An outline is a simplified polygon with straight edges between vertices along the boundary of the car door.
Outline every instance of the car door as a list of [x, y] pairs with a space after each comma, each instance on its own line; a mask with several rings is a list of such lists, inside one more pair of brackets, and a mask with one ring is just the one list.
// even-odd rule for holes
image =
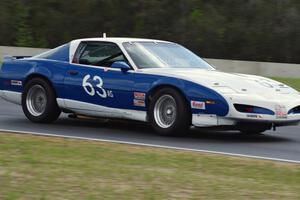
[[69, 66], [64, 82], [66, 92], [64, 101], [66, 108], [80, 113], [98, 116], [118, 116], [118, 115], [122, 109], [130, 109], [132, 106], [132, 97], [134, 84], [133, 79], [134, 73], [130, 70], [125, 72], [120, 69], [111, 68], [110, 65], [116, 61], [127, 61], [120, 48], [116, 44], [108, 42], [92, 42], [83, 42], [79, 45], [72, 62]]

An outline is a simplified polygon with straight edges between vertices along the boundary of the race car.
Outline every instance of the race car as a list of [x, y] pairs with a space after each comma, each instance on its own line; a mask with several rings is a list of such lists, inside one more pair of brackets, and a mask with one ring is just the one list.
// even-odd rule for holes
[[123, 38], [90, 38], [75, 40], [39, 55], [27, 58], [17, 57], [6, 57], [0, 71], [0, 96], [6, 100], [21, 105], [25, 115], [30, 121], [40, 123], [48, 123], [56, 121], [62, 112], [71, 113], [76, 116], [125, 119], [141, 121], [150, 123], [154, 130], [163, 135], [186, 134], [191, 127], [220, 128], [226, 130], [238, 130], [244, 133], [257, 134], [278, 126], [297, 125], [300, 120], [300, 93], [285, 84], [266, 78], [252, 75], [224, 73], [215, 69], [209, 64], [189, 50], [178, 44], [166, 41], [145, 39]]

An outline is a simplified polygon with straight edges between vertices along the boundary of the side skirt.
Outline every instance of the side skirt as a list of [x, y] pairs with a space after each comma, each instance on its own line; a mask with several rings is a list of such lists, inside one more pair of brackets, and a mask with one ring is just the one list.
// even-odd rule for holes
[[98, 117], [117, 118], [128, 119], [146, 122], [147, 120], [147, 115], [146, 111], [142, 111], [126, 109], [112, 108], [94, 104], [77, 101], [74, 100], [57, 98], [57, 102], [59, 106], [59, 107], [67, 109], [72, 111], [77, 114], [82, 114], [82, 115]]
[[0, 97], [7, 101], [8, 101], [15, 104], [21, 105], [22, 93], [18, 92], [9, 91], [5, 90], [0, 90]]

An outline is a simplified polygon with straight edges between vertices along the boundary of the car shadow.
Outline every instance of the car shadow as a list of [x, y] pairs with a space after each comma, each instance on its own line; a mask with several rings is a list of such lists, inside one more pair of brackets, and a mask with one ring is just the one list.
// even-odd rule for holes
[[[144, 138], [167, 141], [174, 141], [178, 142], [182, 141], [187, 142], [212, 142], [219, 143], [223, 142], [230, 143], [275, 143], [296, 141], [282, 134], [281, 135], [268, 131], [264, 134], [260, 135], [248, 135], [242, 134], [236, 131], [214, 131], [195, 129], [181, 137], [166, 137], [157, 135], [150, 126], [149, 124], [138, 122], [122, 120], [98, 120], [76, 119], [70, 119], [64, 114], [60, 117], [58, 121], [53, 124], [35, 124], [28, 121], [25, 117], [20, 109], [18, 108], [16, 112], [4, 112], [5, 118], [1, 118], [1, 123], [6, 124], [6, 127], [24, 127], [27, 129], [35, 128], [46, 129], [52, 128], [56, 131], [62, 132], [66, 130], [71, 130], [86, 131], [88, 134], [91, 129], [93, 134], [99, 134], [125, 134], [129, 137], [133, 137], [142, 139]], [[8, 103], [0, 100], [2, 107], [9, 107]]]
[[87, 128], [92, 129], [103, 132], [106, 130], [107, 134], [113, 134], [116, 132], [122, 133], [132, 137], [139, 138], [147, 136], [147, 138], [160, 138], [161, 140], [178, 141], [186, 141], [184, 142], [192, 141], [194, 142], [199, 141], [222, 142], [239, 143], [243, 142], [248, 143], [260, 143], [283, 142], [288, 142], [293, 140], [286, 137], [272, 134], [272, 132], [268, 131], [263, 134], [257, 135], [249, 135], [243, 134], [237, 131], [218, 131], [210, 130], [194, 129], [185, 134], [181, 136], [170, 137], [162, 136], [157, 135], [150, 125], [146, 123], [132, 121], [122, 120], [102, 120], [98, 119], [94, 120], [88, 119], [76, 119], [62, 118], [54, 124], [59, 125], [74, 127]]

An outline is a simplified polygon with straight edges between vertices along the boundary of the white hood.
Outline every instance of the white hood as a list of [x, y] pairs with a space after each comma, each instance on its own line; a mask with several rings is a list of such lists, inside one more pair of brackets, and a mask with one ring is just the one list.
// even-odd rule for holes
[[160, 68], [154, 68], [150, 69], [146, 69], [140, 70], [144, 73], [148, 73], [153, 74], [173, 77], [191, 81], [196, 83], [221, 92], [220, 88], [227, 88], [230, 90], [234, 90], [233, 92], [244, 94], [255, 94], [264, 96], [268, 95], [272, 96], [276, 94], [295, 94], [299, 95], [299, 92], [284, 84], [274, 80], [267, 78], [259, 76], [242, 74], [234, 74], [222, 72], [214, 70], [195, 69], [193, 68], [188, 69]]

